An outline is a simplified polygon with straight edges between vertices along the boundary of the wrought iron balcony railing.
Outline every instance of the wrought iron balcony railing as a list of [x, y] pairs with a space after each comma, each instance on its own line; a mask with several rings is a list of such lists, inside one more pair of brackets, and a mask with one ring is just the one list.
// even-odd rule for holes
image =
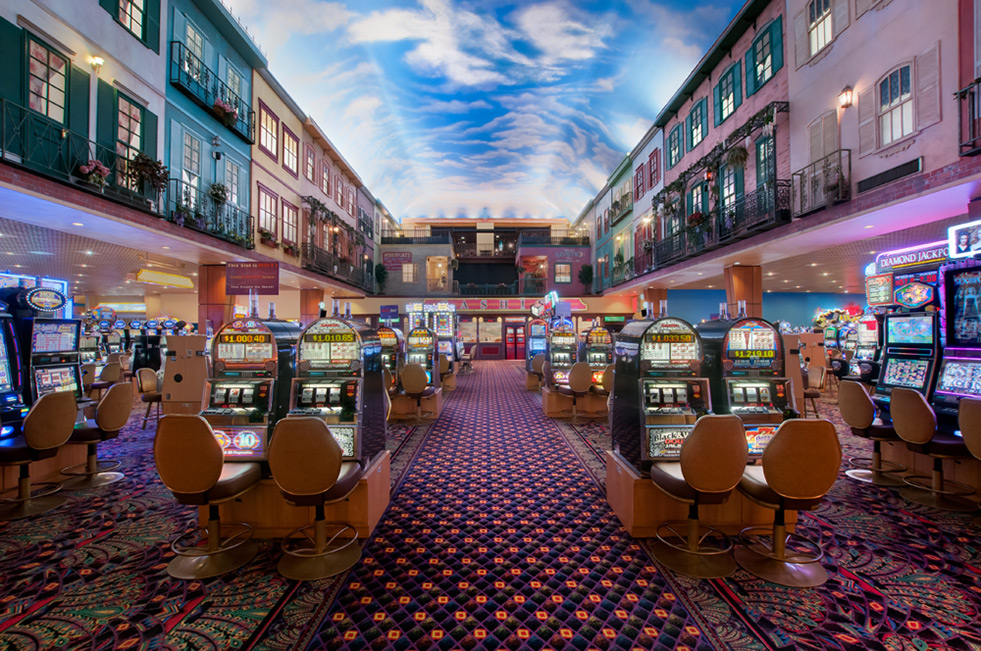
[[973, 156], [981, 154], [981, 83], [977, 80], [957, 93], [959, 116], [960, 140], [959, 152], [961, 156]]
[[531, 232], [526, 231], [519, 234], [518, 243], [518, 247], [531, 246], [589, 246], [590, 242], [590, 236], [578, 233], [555, 231]]
[[451, 237], [449, 232], [433, 232], [428, 229], [405, 229], [401, 230], [383, 230], [381, 237], [381, 244], [447, 244], [451, 243]]
[[800, 170], [792, 175], [793, 198], [793, 216], [800, 216], [848, 200], [851, 195], [851, 172], [850, 149], [838, 150]]
[[209, 193], [179, 179], [171, 179], [168, 190], [166, 218], [177, 225], [210, 235], [248, 249], [254, 249], [253, 220], [248, 211], [228, 202], [216, 202]]
[[791, 212], [791, 182], [786, 180], [778, 180], [774, 182], [769, 182], [727, 205], [722, 206], [719, 210], [716, 223], [719, 243], [745, 238], [757, 232], [790, 220]]
[[309, 242], [303, 244], [301, 248], [301, 263], [304, 268], [322, 275], [337, 279], [365, 290], [370, 293], [374, 291], [374, 279], [373, 275], [326, 250]]
[[511, 283], [484, 284], [472, 283], [454, 283], [454, 290], [458, 295], [467, 296], [513, 296], [518, 295], [518, 287], [516, 281]]

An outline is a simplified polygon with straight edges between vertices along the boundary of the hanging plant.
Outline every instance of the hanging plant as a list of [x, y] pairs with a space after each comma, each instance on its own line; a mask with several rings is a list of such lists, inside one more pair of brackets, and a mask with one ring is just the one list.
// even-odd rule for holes
[[749, 153], [747, 149], [741, 145], [737, 145], [726, 152], [725, 159], [726, 165], [734, 169], [743, 168], [745, 165], [749, 157]]
[[227, 186], [221, 183], [212, 183], [209, 188], [209, 194], [216, 204], [220, 206], [225, 204], [229, 197], [229, 191]]

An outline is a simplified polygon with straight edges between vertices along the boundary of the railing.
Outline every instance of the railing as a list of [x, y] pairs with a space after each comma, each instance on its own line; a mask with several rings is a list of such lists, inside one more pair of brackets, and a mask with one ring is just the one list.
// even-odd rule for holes
[[254, 249], [253, 228], [253, 221], [250, 213], [229, 202], [218, 203], [208, 193], [178, 179], [170, 179], [168, 192], [166, 218], [177, 225], [204, 233], [249, 249]]
[[981, 82], [976, 81], [957, 93], [959, 113], [960, 141], [960, 156], [974, 156], [981, 153]]
[[[126, 158], [112, 150], [98, 145], [84, 136], [68, 130], [65, 126], [29, 109], [6, 100], [0, 100], [0, 158], [6, 162], [19, 165], [60, 181], [75, 183], [80, 187], [96, 192], [139, 209], [159, 214], [163, 211], [163, 194], [148, 187], [137, 188], [126, 176]], [[87, 181], [96, 177], [80, 170], [92, 160], [97, 160], [107, 168], [109, 173], [103, 184]]]
[[614, 264], [612, 271], [612, 285], [617, 285], [627, 281], [632, 280], [635, 276], [634, 257], [618, 264]]
[[850, 149], [838, 150], [800, 170], [792, 175], [793, 199], [793, 216], [797, 217], [849, 199], [851, 194], [851, 172]]
[[[504, 248], [500, 249], [489, 244], [463, 243], [454, 243], [454, 249], [456, 256], [460, 258], [485, 257], [508, 258], [514, 258], [516, 251], [512, 241], [505, 243]], [[509, 243], [513, 246], [508, 246]]]
[[774, 183], [769, 183], [723, 207], [719, 210], [717, 222], [718, 242], [722, 243], [750, 236], [757, 231], [772, 227], [782, 222], [789, 221], [791, 213], [791, 182], [787, 180], [779, 180]]
[[427, 292], [451, 292], [453, 287], [446, 278], [427, 278]]
[[511, 283], [483, 284], [465, 283], [455, 284], [454, 289], [459, 295], [468, 296], [512, 296], [517, 295], [518, 290], [516, 281]]
[[654, 246], [651, 241], [644, 242], [648, 247], [635, 256], [634, 261], [635, 274], [639, 276], [654, 270], [655, 266]]
[[363, 289], [370, 293], [374, 291], [374, 277], [364, 270], [317, 246], [308, 242], [303, 244], [301, 248], [302, 266], [306, 269], [328, 276], [332, 277]]
[[684, 231], [682, 231], [667, 236], [654, 244], [654, 255], [656, 266], [659, 268], [680, 260], [684, 258], [686, 254]]
[[546, 278], [522, 278], [518, 280], [518, 294], [528, 296], [544, 295], [547, 289], [548, 281]]
[[450, 232], [432, 232], [428, 229], [421, 229], [413, 230], [400, 230], [396, 231], [386, 230], [382, 230], [381, 244], [449, 244], [451, 240]]
[[531, 232], [526, 231], [519, 234], [518, 243], [519, 248], [525, 246], [589, 246], [590, 240], [588, 235], [557, 231]]
[[[255, 127], [255, 114], [249, 103], [240, 97], [203, 62], [180, 41], [171, 41], [170, 82], [180, 89], [194, 101], [212, 113], [218, 120], [248, 143], [254, 143]], [[223, 109], [222, 105], [227, 106], [228, 110]]]
[[615, 223], [633, 209], [633, 202], [632, 195], [628, 193], [616, 201], [611, 202], [610, 217], [611, 223]]

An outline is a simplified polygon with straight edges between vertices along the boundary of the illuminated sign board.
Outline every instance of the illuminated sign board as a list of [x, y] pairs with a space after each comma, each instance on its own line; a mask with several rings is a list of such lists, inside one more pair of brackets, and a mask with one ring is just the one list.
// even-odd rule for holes
[[870, 307], [893, 305], [893, 277], [891, 273], [886, 274], [874, 275], [866, 277], [866, 290], [867, 302]]
[[67, 297], [57, 290], [41, 287], [37, 287], [28, 291], [24, 298], [24, 300], [29, 307], [40, 312], [53, 312], [59, 310], [64, 307], [67, 301]]
[[974, 256], [981, 251], [981, 220], [949, 227], [948, 232], [948, 236], [949, 258], [965, 258]]
[[938, 266], [944, 263], [948, 258], [948, 241], [940, 241], [900, 250], [880, 253], [876, 259], [876, 269], [880, 275], [888, 272], [901, 271], [927, 266]]

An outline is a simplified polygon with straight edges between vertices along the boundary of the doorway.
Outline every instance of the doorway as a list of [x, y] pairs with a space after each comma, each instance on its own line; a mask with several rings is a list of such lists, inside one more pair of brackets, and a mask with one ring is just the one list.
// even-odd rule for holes
[[513, 325], [505, 324], [505, 359], [510, 360], [523, 360], [525, 356], [525, 328], [524, 324], [515, 324]]

